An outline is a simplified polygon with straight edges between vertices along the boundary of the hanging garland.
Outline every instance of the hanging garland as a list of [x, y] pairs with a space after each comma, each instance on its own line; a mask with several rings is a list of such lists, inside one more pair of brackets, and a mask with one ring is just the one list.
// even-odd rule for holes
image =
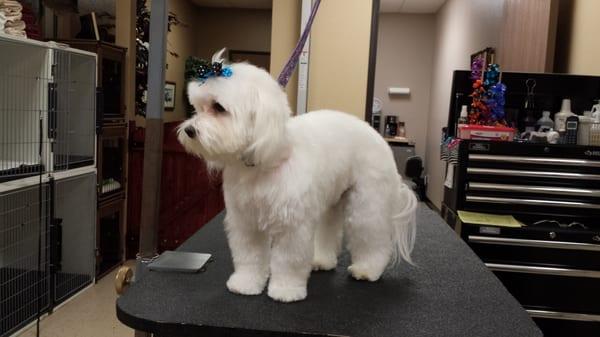
[[145, 0], [137, 0], [136, 5], [136, 67], [135, 84], [136, 82], [135, 99], [135, 114], [145, 116], [147, 98], [146, 100], [147, 87], [148, 59], [149, 37], [150, 13], [147, 8]]
[[[146, 5], [146, 0], [136, 0], [136, 64], [135, 68], [136, 72], [135, 79], [136, 86], [135, 91], [135, 114], [145, 116], [146, 112], [147, 96], [148, 67], [149, 43], [150, 13]], [[174, 13], [169, 13], [168, 18], [168, 32], [172, 31], [170, 27], [182, 24], [178, 19]], [[178, 57], [177, 53], [169, 51], [171, 56]]]

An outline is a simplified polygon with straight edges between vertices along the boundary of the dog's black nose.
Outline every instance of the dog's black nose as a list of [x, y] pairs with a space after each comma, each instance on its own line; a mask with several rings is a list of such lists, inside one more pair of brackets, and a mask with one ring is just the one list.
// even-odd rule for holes
[[188, 137], [193, 138], [196, 136], [196, 129], [191, 126], [189, 126], [185, 128], [184, 131]]

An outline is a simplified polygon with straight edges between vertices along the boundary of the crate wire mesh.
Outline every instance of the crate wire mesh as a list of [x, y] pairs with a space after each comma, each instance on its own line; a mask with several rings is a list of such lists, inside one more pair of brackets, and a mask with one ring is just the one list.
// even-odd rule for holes
[[55, 208], [54, 219], [60, 219], [60, 242], [59, 246], [60, 252], [60, 259], [56, 259], [56, 271], [54, 275], [54, 302], [60, 303], [92, 282], [95, 274], [95, 258], [94, 253], [95, 243], [94, 239], [96, 210], [96, 176], [94, 173], [57, 180], [55, 182], [53, 203]]
[[[83, 53], [78, 53], [71, 49], [53, 48], [44, 45], [27, 43], [0, 37], [0, 64], [6, 65], [0, 68], [0, 182], [22, 178], [46, 172], [61, 171], [94, 164], [95, 152], [96, 59], [94, 55]], [[39, 158], [40, 139], [42, 148], [42, 159]]]
[[[42, 171], [48, 170], [49, 154], [49, 141], [45, 132], [47, 126], [48, 106], [48, 91], [51, 80], [50, 51], [42, 46], [25, 44], [8, 40], [0, 40], [0, 64], [4, 65], [0, 69], [0, 182], [35, 175]], [[42, 148], [42, 159], [39, 154], [40, 144]]]
[[[96, 57], [91, 54], [53, 45], [0, 36], [0, 140], [0, 337], [4, 337], [14, 333], [36, 318], [39, 312], [45, 313], [93, 281], [94, 273], [94, 240], [96, 179], [93, 167], [95, 156], [95, 113]], [[91, 173], [84, 175], [70, 169], [89, 165]], [[42, 249], [38, 250], [38, 233], [42, 233]], [[44, 184], [37, 184], [37, 175], [43, 175]], [[60, 230], [56, 232], [56, 219], [61, 219]], [[41, 267], [38, 269], [38, 251], [41, 255]], [[54, 180], [59, 175], [66, 178]]]
[[96, 61], [95, 57], [84, 54], [76, 54], [69, 50], [56, 49], [52, 51], [53, 59], [53, 80], [52, 87], [54, 96], [53, 100], [55, 104], [50, 114], [50, 135], [54, 140], [52, 148], [54, 163], [54, 170], [60, 171], [94, 164], [95, 144], [95, 111]]
[[[0, 194], [0, 336], [6, 336], [16, 331], [37, 317], [38, 311], [43, 312], [49, 307], [50, 291], [49, 260], [49, 232], [48, 228], [49, 212], [49, 189], [47, 183], [40, 186], [32, 186], [21, 189]], [[40, 269], [38, 267], [38, 237], [41, 233]]]

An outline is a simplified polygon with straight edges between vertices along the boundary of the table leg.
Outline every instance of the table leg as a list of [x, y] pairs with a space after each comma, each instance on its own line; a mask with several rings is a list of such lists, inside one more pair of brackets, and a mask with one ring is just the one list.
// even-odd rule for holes
[[135, 331], [134, 337], [152, 337], [152, 334], [147, 332], [136, 330]]

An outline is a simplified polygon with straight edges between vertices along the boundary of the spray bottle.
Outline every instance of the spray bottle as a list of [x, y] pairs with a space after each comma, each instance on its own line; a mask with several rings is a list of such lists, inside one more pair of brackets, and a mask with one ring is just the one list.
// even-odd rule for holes
[[598, 104], [593, 105], [591, 112], [592, 112], [592, 116], [595, 120], [596, 122], [600, 123], [600, 99], [594, 101]]

